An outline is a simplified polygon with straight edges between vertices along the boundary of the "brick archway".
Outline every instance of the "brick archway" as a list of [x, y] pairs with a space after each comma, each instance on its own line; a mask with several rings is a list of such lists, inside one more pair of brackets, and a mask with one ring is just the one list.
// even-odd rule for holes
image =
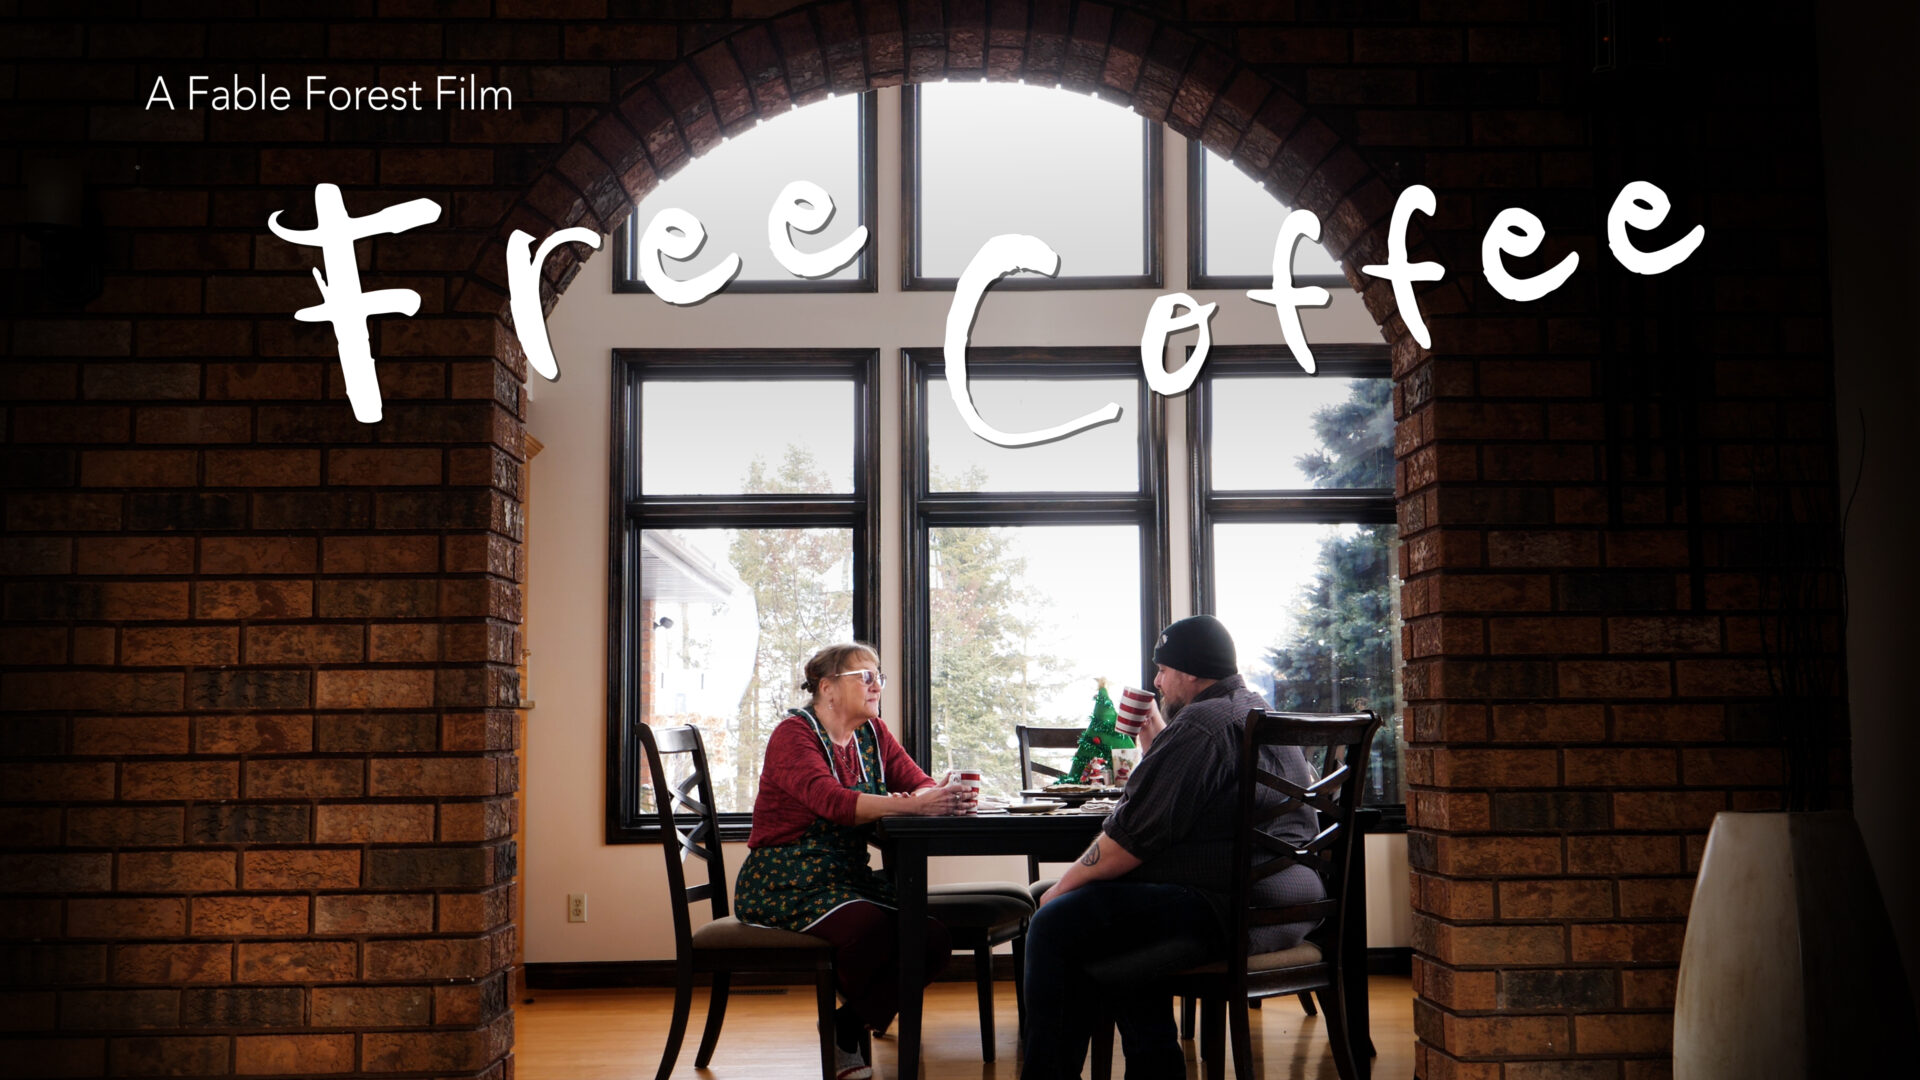
[[[147, 26], [34, 23], [19, 41], [45, 73], [104, 57], [99, 85], [43, 79], [22, 147], [62, 146], [84, 131], [106, 232], [107, 290], [82, 313], [30, 309], [11, 325], [5, 367], [8, 454], [6, 615], [5, 912], [20, 1028], [0, 1049], [37, 1072], [502, 1076], [510, 1068], [514, 758], [525, 364], [506, 314], [505, 235], [615, 225], [658, 174], [743, 124], [822, 94], [952, 76], [1057, 82], [1122, 103], [1251, 168], [1280, 197], [1316, 211], [1346, 267], [1385, 260], [1385, 224], [1399, 188], [1428, 182], [1442, 202], [1414, 253], [1449, 269], [1421, 298], [1437, 349], [1414, 347], [1381, 284], [1355, 281], [1394, 352], [1398, 508], [1404, 563], [1418, 1071], [1423, 1077], [1637, 1079], [1660, 1074], [1690, 880], [1713, 811], [1779, 806], [1784, 764], [1765, 689], [1770, 580], [1748, 541], [1778, 491], [1818, 522], [1836, 491], [1823, 301], [1801, 301], [1819, 228], [1774, 212], [1819, 184], [1788, 140], [1779, 69], [1703, 54], [1716, 87], [1693, 112], [1623, 104], [1608, 149], [1650, 172], [1701, 161], [1675, 216], [1701, 220], [1745, 262], [1702, 269], [1680, 319], [1617, 292], [1585, 209], [1592, 189], [1618, 185], [1594, 160], [1598, 89], [1578, 83], [1581, 32], [1517, 3], [1382, 5], [1378, 14], [1194, 2], [1177, 17], [1095, 2], [820, 2], [765, 19], [763, 0], [741, 0], [735, 23], [554, 17], [500, 2], [502, 24], [422, 13], [322, 22], [185, 19]], [[482, 65], [522, 90], [521, 108], [436, 121], [146, 114], [120, 107], [131, 56], [171, 73], [245, 47], [371, 80], [389, 64]], [[290, 319], [314, 299], [307, 255], [260, 239], [267, 212], [310, 204], [314, 175], [342, 182], [356, 214], [397, 201], [396, 188], [443, 194], [442, 225], [375, 243], [366, 274], [426, 294], [420, 316], [376, 324], [387, 419], [358, 426], [339, 397], [329, 330]], [[1480, 286], [1473, 252], [1493, 209], [1523, 203], [1543, 211], [1562, 245], [1588, 253], [1575, 286], [1535, 306], [1505, 304]], [[1797, 9], [1686, 40], [1799, 42]], [[565, 249], [544, 270], [548, 305], [578, 270]], [[1746, 136], [1739, 94], [1767, 104], [1764, 136]], [[1728, 117], [1714, 139], [1669, 137], [1711, 115]]]
[[[1396, 383], [1420, 376], [1429, 360], [1394, 312], [1390, 285], [1357, 273], [1359, 265], [1387, 261], [1387, 226], [1396, 192], [1372, 164], [1288, 92], [1219, 48], [1152, 14], [1100, 5], [1006, 5], [994, 14], [1014, 25], [988, 31], [951, 19], [904, 34], [885, 5], [864, 6], [857, 21], [846, 3], [824, 0], [723, 38], [624, 90], [613, 107], [584, 127], [551, 168], [531, 182], [475, 265], [480, 277], [502, 264], [506, 236], [517, 229], [537, 237], [580, 225], [608, 235], [617, 230], [660, 180], [730, 138], [748, 135], [758, 121], [838, 95], [953, 78], [1029, 82], [1096, 95], [1196, 140], [1258, 178], [1284, 203], [1314, 210], [1322, 220], [1322, 246], [1338, 257], [1394, 351]], [[550, 313], [593, 253], [571, 245], [552, 258], [542, 274], [542, 308]], [[1423, 285], [1426, 310], [1444, 314], [1465, 308], [1457, 283]], [[1416, 221], [1410, 239], [1413, 260], [1438, 258]], [[504, 279], [487, 283], [507, 323]]]

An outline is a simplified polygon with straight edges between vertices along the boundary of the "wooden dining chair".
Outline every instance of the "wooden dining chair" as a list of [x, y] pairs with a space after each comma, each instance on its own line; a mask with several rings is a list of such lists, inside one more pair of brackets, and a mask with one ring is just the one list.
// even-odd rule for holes
[[[1035, 773], [1057, 779], [1066, 775], [1064, 771], [1032, 760], [1031, 749], [1076, 749], [1084, 728], [1035, 727], [1015, 725], [1024, 788], [1037, 789]], [[1029, 888], [1034, 904], [1038, 905], [1040, 898], [1058, 879], [1040, 879], [1038, 859], [1028, 856]], [[1180, 1037], [1190, 1041], [1195, 1036], [1197, 1003], [1194, 998], [1184, 997], [1181, 1002]], [[1316, 1014], [1312, 996], [1304, 992], [1298, 995], [1303, 1010], [1309, 1017]]]
[[[1356, 822], [1371, 745], [1381, 722], [1373, 712], [1336, 715], [1253, 711], [1242, 735], [1240, 782], [1231, 895], [1232, 920], [1226, 960], [1176, 975], [1172, 989], [1203, 1001], [1201, 1052], [1208, 1080], [1225, 1080], [1225, 1036], [1230, 1029], [1235, 1073], [1239, 1080], [1253, 1080], [1249, 1003], [1265, 997], [1314, 992], [1324, 1013], [1336, 1067], [1342, 1080], [1356, 1080], [1355, 1040], [1348, 1026], [1345, 1005], [1348, 980], [1365, 977], [1365, 957], [1344, 955], [1346, 920], [1359, 917], [1365, 899], [1360, 890], [1347, 888], [1355, 859], [1364, 858]], [[1307, 865], [1321, 878], [1327, 898], [1309, 903], [1273, 908], [1255, 906], [1253, 884], [1294, 865]], [[1298, 786], [1259, 765], [1261, 750], [1271, 746], [1295, 746], [1323, 753], [1322, 778], [1307, 787]], [[1299, 848], [1279, 841], [1260, 828], [1299, 802], [1318, 812], [1320, 832]], [[1320, 921], [1307, 940], [1284, 951], [1249, 956], [1249, 939], [1254, 926]], [[1263, 791], [1269, 808], [1277, 796], [1281, 805], [1262, 813]]]
[[983, 1063], [995, 1062], [992, 951], [1001, 943], [1011, 943], [1017, 1012], [1024, 1017], [1024, 995], [1019, 974], [1024, 964], [1025, 931], [1035, 906], [1024, 888], [1015, 883], [981, 881], [932, 886], [928, 889], [928, 914], [947, 927], [955, 951], [970, 953], [973, 959]]
[[[746, 924], [730, 915], [717, 811], [699, 729], [689, 726], [658, 728], [638, 724], [639, 741], [652, 782], [665, 859], [676, 946], [675, 997], [670, 1029], [655, 1080], [668, 1080], [681, 1047], [689, 1017], [696, 975], [711, 976], [710, 1002], [694, 1065], [704, 1070], [711, 1061], [724, 1020], [732, 976], [741, 972], [807, 975], [815, 985], [820, 1052], [824, 1080], [834, 1080], [836, 1061], [833, 1015], [836, 1003], [833, 945], [821, 937]], [[684, 862], [693, 857], [705, 863], [705, 881], [689, 886]], [[713, 919], [695, 930], [691, 925], [690, 908], [705, 899]], [[684, 758], [686, 776], [672, 782], [665, 761]], [[872, 1060], [870, 1046], [863, 1046], [868, 1061]]]
[[[1075, 750], [1085, 727], [1047, 727], [1015, 725], [1021, 775], [1022, 789], [1037, 789], [1040, 785], [1035, 775], [1047, 778], [1049, 782], [1067, 776], [1064, 770], [1033, 760], [1031, 750]], [[1039, 861], [1030, 854], [1027, 859], [1029, 890], [1033, 901], [1037, 904], [1040, 896], [1058, 879], [1052, 879], [1042, 882], [1039, 876]]]

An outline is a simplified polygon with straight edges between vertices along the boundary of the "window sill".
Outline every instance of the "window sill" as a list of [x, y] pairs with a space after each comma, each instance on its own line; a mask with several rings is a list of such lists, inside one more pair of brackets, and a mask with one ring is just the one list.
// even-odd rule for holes
[[[641, 821], [610, 824], [606, 831], [605, 842], [609, 844], [655, 844], [675, 842], [658, 826], [656, 818], [649, 816]], [[720, 838], [723, 843], [744, 843], [749, 837], [752, 826], [751, 815], [745, 813], [721, 814], [719, 824]]]

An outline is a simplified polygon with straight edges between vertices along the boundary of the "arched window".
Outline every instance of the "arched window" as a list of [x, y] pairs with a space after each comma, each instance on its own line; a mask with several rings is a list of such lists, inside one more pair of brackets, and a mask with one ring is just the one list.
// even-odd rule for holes
[[[884, 706], [910, 752], [931, 769], [982, 767], [989, 788], [1018, 788], [1013, 724], [1084, 724], [1098, 677], [1138, 685], [1151, 677], [1150, 644], [1165, 620], [1200, 610], [1220, 614], [1237, 636], [1242, 672], [1277, 705], [1308, 709], [1374, 707], [1399, 731], [1397, 542], [1393, 530], [1391, 376], [1377, 330], [1331, 258], [1305, 244], [1293, 257], [1297, 282], [1325, 282], [1334, 302], [1306, 319], [1321, 373], [1306, 377], [1284, 346], [1274, 311], [1244, 293], [1269, 286], [1273, 240], [1286, 208], [1227, 163], [1114, 104], [1048, 87], [942, 83], [825, 101], [775, 119], [686, 166], [637, 208], [610, 286], [575, 285], [550, 323], [575, 356], [614, 355], [613, 492], [610, 840], [646, 839], [639, 788], [623, 779], [622, 735], [638, 722], [694, 722], [706, 729], [732, 832], [746, 829], [766, 733], [797, 695], [798, 665], [817, 646], [852, 635], [879, 642], [890, 679]], [[954, 410], [941, 343], [954, 281], [985, 237], [1010, 231], [1037, 235], [1062, 256], [1059, 276], [1014, 275], [989, 290], [973, 325], [969, 386], [975, 407], [1004, 431], [1050, 426], [1114, 401], [1121, 418], [1044, 446], [1007, 450], [973, 436]], [[788, 277], [767, 256], [766, 217], [773, 194], [796, 178], [819, 182], [836, 202], [834, 220], [798, 247], [821, 249], [865, 224], [872, 233], [861, 261], [823, 282]], [[690, 308], [636, 295], [635, 239], [668, 204], [697, 213], [710, 238], [698, 256], [668, 269], [685, 279], [738, 252], [745, 268], [733, 286]], [[1171, 399], [1148, 392], [1138, 360], [1142, 324], [1156, 296], [1179, 291], [1216, 305], [1211, 358], [1192, 390]], [[1370, 798], [1401, 803], [1397, 740], [1382, 740]], [[1192, 331], [1171, 338], [1167, 364], [1177, 368], [1197, 339]], [[535, 415], [558, 395], [542, 387], [531, 406]]]

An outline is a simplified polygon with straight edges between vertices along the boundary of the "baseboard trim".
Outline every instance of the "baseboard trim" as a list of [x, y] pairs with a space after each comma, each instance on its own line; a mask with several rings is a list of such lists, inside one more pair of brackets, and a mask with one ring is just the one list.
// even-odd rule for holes
[[1406, 976], [1411, 974], [1413, 950], [1408, 946], [1396, 947], [1369, 948], [1367, 955], [1367, 969], [1369, 975]]
[[[527, 963], [524, 970], [528, 990], [560, 990], [674, 986], [676, 962], [667, 960]], [[1367, 966], [1370, 975], [1410, 975], [1412, 951], [1409, 947], [1368, 949]], [[735, 975], [733, 986], [748, 988], [807, 985], [788, 975], [772, 973]], [[957, 954], [937, 981], [946, 982], [971, 982], [974, 978], [972, 962], [966, 954]], [[999, 953], [993, 957], [994, 979], [1003, 981], [1013, 979], [1012, 956]], [[696, 984], [705, 986], [710, 981], [704, 976], [696, 976]]]

